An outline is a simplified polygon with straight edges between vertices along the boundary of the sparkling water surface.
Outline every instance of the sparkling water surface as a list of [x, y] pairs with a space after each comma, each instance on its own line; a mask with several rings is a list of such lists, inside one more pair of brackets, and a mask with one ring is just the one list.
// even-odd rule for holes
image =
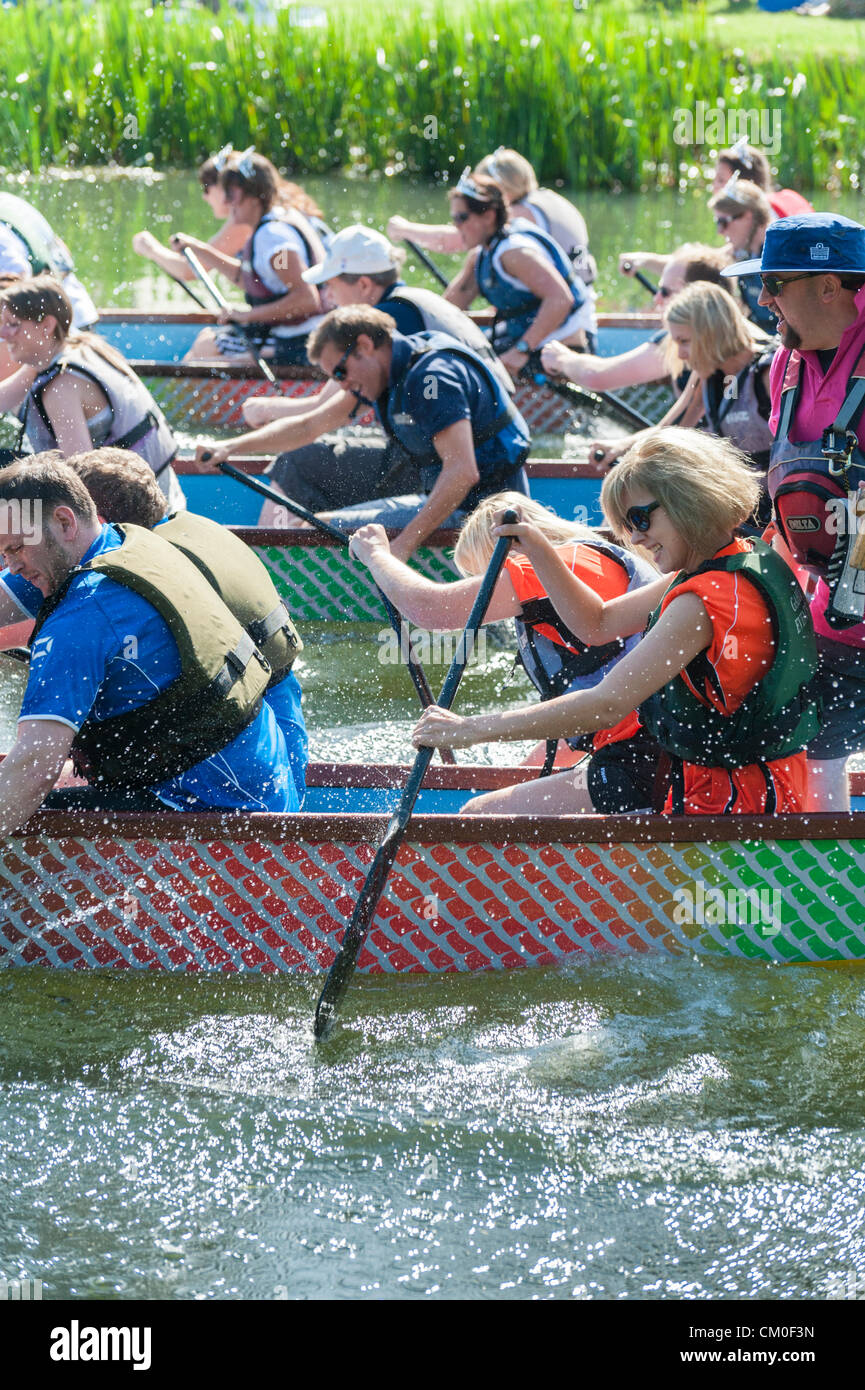
[[[42, 1279], [44, 1299], [512, 1298], [655, 1299], [825, 1298], [865, 1284], [865, 974], [861, 968], [774, 967], [748, 962], [647, 958], [573, 961], [561, 968], [439, 978], [354, 978], [334, 1040], [315, 1047], [311, 1029], [317, 980], [0, 971], [0, 1277]], [[375, 642], [356, 634], [307, 635], [300, 672], [314, 757], [386, 763], [408, 759], [416, 698], [404, 673], [378, 663]], [[125, 251], [128, 232], [181, 211], [189, 231], [210, 234], [194, 190], [178, 175], [149, 189], [126, 180], [40, 187], [40, 205], [68, 238], [100, 301], [142, 299], [141, 275]], [[707, 230], [702, 202], [666, 198], [618, 200], [622, 221], [598, 217], [596, 244], [606, 265], [623, 241], [650, 247], [651, 217], [676, 241]], [[465, 675], [457, 706], [468, 713], [526, 695], [522, 676], [500, 693], [512, 662], [506, 650], [489, 649], [487, 664]], [[345, 186], [317, 183], [323, 204], [379, 222], [400, 203], [394, 184]], [[1, 661], [0, 730], [10, 740], [22, 674]], [[470, 757], [511, 763], [526, 746], [493, 744]], [[402, 206], [418, 213], [439, 206], [432, 195], [411, 190]], [[96, 281], [98, 265], [109, 264], [122, 285]]]

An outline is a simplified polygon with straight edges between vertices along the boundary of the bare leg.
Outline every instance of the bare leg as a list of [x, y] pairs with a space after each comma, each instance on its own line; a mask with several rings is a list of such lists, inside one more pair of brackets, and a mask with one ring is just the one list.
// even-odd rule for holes
[[593, 809], [587, 790], [585, 772], [577, 768], [567, 770], [549, 777], [515, 785], [472, 798], [461, 810], [461, 814], [473, 815], [481, 814], [539, 815], [591, 813]]
[[808, 809], [813, 811], [843, 813], [850, 811], [849, 784], [847, 774], [847, 759], [808, 759], [809, 782]]
[[[183, 362], [212, 361], [221, 359], [222, 355], [219, 349], [213, 328], [208, 327], [203, 329], [198, 335], [191, 347], [183, 358]], [[235, 360], [244, 360], [242, 357]]]

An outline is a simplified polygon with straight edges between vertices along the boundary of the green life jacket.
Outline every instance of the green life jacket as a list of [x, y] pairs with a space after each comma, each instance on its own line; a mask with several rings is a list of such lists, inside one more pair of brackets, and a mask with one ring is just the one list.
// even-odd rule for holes
[[216, 521], [185, 511], [180, 511], [158, 526], [154, 532], [184, 553], [199, 569], [266, 658], [272, 670], [270, 686], [276, 685], [286, 676], [303, 645], [286, 606], [280, 597], [265, 567], [251, 548]]
[[[753, 550], [711, 559], [693, 573], [700, 574], [716, 571], [741, 574], [755, 584], [768, 605], [776, 651], [771, 667], [732, 714], [725, 715], [696, 697], [680, 674], [640, 706], [640, 721], [672, 758], [699, 765], [731, 769], [781, 758], [801, 751], [820, 728], [819, 709], [808, 687], [817, 670], [816, 642], [806, 598], [788, 565], [763, 542], [754, 541]], [[697, 690], [704, 688], [704, 682], [721, 695], [716, 674], [703, 651], [684, 669]], [[667, 594], [692, 576], [683, 571], [677, 576]], [[657, 622], [661, 614], [660, 604], [649, 620], [646, 632]]]
[[271, 670], [252, 640], [193, 563], [170, 543], [151, 531], [132, 525], [120, 525], [124, 544], [74, 569], [57, 591], [42, 604], [33, 632], [34, 639], [51, 613], [60, 605], [72, 581], [81, 573], [101, 573], [147, 600], [164, 619], [178, 647], [181, 674], [152, 700], [129, 712], [100, 720], [88, 716], [71, 745], [76, 769], [101, 786], [136, 789], [155, 785], [179, 774], [223, 748], [258, 715]]

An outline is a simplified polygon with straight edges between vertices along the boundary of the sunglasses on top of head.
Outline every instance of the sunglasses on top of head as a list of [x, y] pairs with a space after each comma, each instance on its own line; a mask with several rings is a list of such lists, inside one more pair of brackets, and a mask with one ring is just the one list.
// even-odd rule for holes
[[635, 505], [626, 510], [624, 519], [627, 529], [631, 532], [646, 533], [651, 525], [651, 514], [661, 505], [656, 500], [647, 504]]

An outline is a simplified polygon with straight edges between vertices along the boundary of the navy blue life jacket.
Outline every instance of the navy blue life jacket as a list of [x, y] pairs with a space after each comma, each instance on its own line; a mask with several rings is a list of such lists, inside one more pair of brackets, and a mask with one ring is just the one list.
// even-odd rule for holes
[[475, 266], [475, 277], [480, 291], [496, 310], [496, 324], [506, 320], [508, 327], [508, 337], [521, 337], [530, 324], [542, 302], [528, 287], [512, 284], [495, 265], [496, 254], [507, 249], [507, 243], [515, 233], [531, 238], [547, 256], [567, 285], [572, 297], [572, 302], [568, 317], [586, 302], [586, 292], [584, 284], [575, 273], [574, 267], [556, 241], [539, 227], [525, 219], [517, 219], [498, 232], [488, 243], [481, 247]]

